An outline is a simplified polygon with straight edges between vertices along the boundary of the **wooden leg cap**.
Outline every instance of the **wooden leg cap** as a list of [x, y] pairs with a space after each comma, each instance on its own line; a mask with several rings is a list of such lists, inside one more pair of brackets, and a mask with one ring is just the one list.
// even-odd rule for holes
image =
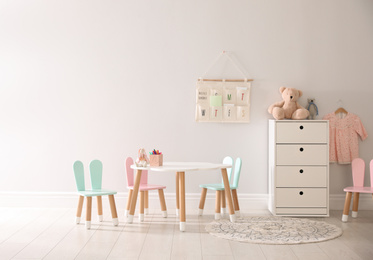
[[139, 214], [139, 221], [143, 222], [144, 220], [144, 214]]
[[125, 217], [127, 217], [129, 216], [129, 210], [125, 210], [125, 215], [124, 213]]
[[118, 218], [113, 218], [112, 221], [113, 221], [113, 225], [116, 226], [119, 224]]
[[91, 221], [86, 221], [85, 223], [86, 229], [90, 229], [91, 227]]
[[183, 231], [184, 232], [186, 228], [186, 222], [180, 222], [180, 231]]
[[162, 211], [162, 216], [165, 218], [167, 218], [167, 211]]
[[198, 215], [201, 216], [203, 215], [203, 209], [199, 209], [199, 211]]
[[227, 212], [226, 209], [227, 208], [221, 208], [221, 214], [223, 215]]
[[233, 223], [235, 223], [236, 219], [236, 216], [233, 214], [234, 215], [230, 215], [230, 221]]
[[343, 213], [342, 218], [342, 222], [347, 222], [348, 220], [348, 215], [344, 215]]
[[358, 216], [358, 212], [356, 211], [352, 211], [352, 218], [356, 218]]
[[100, 223], [101, 222], [103, 221], [103, 215], [98, 215], [98, 219]]
[[235, 215], [238, 217], [240, 217], [241, 213], [240, 215], [240, 211], [235, 211]]
[[221, 214], [219, 213], [215, 213], [215, 220], [217, 220], [221, 219]]
[[76, 217], [76, 224], [79, 224], [81, 219], [81, 217]]
[[133, 217], [135, 216], [131, 215], [129, 215], [128, 214], [127, 223], [131, 223], [129, 224], [133, 223]]

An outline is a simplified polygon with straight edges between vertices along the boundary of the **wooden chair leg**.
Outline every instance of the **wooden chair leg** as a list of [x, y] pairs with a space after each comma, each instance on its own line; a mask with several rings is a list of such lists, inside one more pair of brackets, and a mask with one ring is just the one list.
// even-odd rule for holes
[[202, 188], [201, 197], [200, 196], [199, 211], [199, 215], [202, 216], [204, 208], [205, 200], [206, 200], [207, 188]]
[[131, 188], [128, 193], [128, 197], [127, 202], [125, 213], [125, 217], [128, 217], [131, 204], [132, 197], [133, 193], [133, 191]]
[[237, 191], [236, 189], [232, 189], [232, 197], [235, 210], [235, 215], [236, 213], [239, 217], [240, 213], [239, 203], [238, 200]]
[[165, 200], [164, 193], [163, 189], [159, 189], [158, 191], [160, 202], [162, 214], [165, 219], [167, 216], [167, 211], [166, 204]]
[[145, 209], [145, 212], [144, 212], [146, 215], [149, 214], [149, 193], [148, 191], [144, 191], [145, 199], [144, 205]]
[[221, 206], [221, 191], [218, 191], [217, 189], [216, 193], [216, 197], [215, 212], [215, 219], [217, 220], [221, 218], [220, 208]]
[[185, 231], [186, 225], [186, 213], [185, 194], [185, 172], [179, 172], [179, 190], [180, 208], [180, 218], [179, 216], [180, 222], [180, 231]]
[[117, 226], [119, 222], [118, 219], [116, 207], [115, 202], [114, 195], [109, 195], [108, 198], [109, 196], [109, 200], [111, 211], [111, 213], [114, 227], [115, 226]]
[[79, 200], [77, 209], [76, 218], [76, 223], [79, 224], [81, 219], [82, 209], [84, 201], [84, 196], [79, 196]]
[[87, 229], [90, 229], [91, 225], [91, 217], [92, 201], [92, 197], [86, 197], [87, 202], [86, 209], [86, 222], [85, 224]]
[[176, 216], [179, 216], [180, 206], [179, 190], [179, 172], [177, 172], [176, 175]]
[[226, 203], [225, 192], [223, 189], [221, 192], [221, 214], [223, 214], [223, 216], [226, 212]]
[[352, 192], [347, 192], [346, 195], [344, 208], [343, 212], [342, 219], [343, 222], [347, 222], [348, 220], [349, 210], [351, 202]]
[[356, 218], [358, 214], [358, 210], [359, 198], [359, 194], [358, 192], [354, 192], [353, 197], [352, 215], [353, 218]]
[[97, 196], [97, 200], [98, 212], [98, 218], [101, 223], [103, 220], [103, 213], [102, 202], [102, 198], [101, 196]]
[[140, 191], [140, 205], [139, 220], [140, 222], [144, 221], [144, 208], [145, 196], [144, 191]]

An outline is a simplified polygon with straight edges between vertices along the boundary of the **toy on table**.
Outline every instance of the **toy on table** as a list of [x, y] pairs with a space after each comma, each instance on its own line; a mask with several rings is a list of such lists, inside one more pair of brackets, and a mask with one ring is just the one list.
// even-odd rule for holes
[[315, 99], [313, 98], [309, 98], [307, 99], [308, 103], [308, 108], [307, 108], [309, 112], [309, 116], [308, 119], [313, 119], [311, 120], [315, 119], [318, 114], [318, 108], [314, 102], [315, 102]]
[[146, 167], [150, 162], [148, 156], [147, 156], [144, 148], [140, 148], [138, 152], [138, 156], [135, 162], [136, 166], [139, 167]]
[[280, 92], [282, 95], [283, 100], [279, 102], [273, 104], [268, 108], [268, 112], [273, 115], [276, 120], [289, 119], [293, 119], [297, 120], [306, 119], [309, 115], [309, 111], [300, 105], [297, 101], [302, 95], [302, 91], [292, 88], [280, 87]]
[[160, 151], [158, 150], [153, 149], [153, 150], [150, 154], [150, 166], [162, 166], [163, 164], [163, 156], [162, 152], [158, 152]]

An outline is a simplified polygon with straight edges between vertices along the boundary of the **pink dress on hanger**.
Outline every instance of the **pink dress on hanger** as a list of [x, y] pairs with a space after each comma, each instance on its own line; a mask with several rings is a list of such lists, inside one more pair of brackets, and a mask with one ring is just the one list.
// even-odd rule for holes
[[360, 119], [357, 115], [351, 113], [343, 114], [337, 114], [337, 116], [334, 112], [328, 114], [324, 116], [323, 120], [329, 120], [329, 152], [330, 162], [337, 162], [340, 164], [349, 164], [355, 158], [359, 158], [358, 141], [358, 135], [363, 141], [368, 137], [367, 133]]

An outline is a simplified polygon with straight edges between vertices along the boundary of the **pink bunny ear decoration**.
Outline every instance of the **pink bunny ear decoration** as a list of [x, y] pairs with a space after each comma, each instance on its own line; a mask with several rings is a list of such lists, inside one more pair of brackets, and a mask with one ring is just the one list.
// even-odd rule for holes
[[135, 162], [136, 166], [141, 167], [146, 167], [149, 163], [150, 162], [148, 156], [147, 156], [144, 148], [140, 148], [138, 151], [138, 156]]

